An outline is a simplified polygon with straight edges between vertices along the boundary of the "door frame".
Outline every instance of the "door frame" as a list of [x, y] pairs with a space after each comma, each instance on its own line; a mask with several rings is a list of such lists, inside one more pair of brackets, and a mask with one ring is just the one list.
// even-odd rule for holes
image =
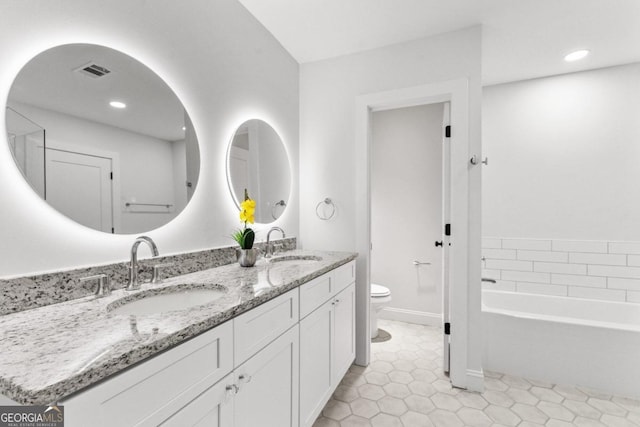
[[463, 78], [430, 84], [356, 96], [355, 121], [356, 196], [356, 249], [359, 254], [357, 259], [356, 314], [357, 324], [356, 363], [365, 366], [369, 363], [371, 354], [370, 343], [370, 302], [371, 194], [370, 182], [371, 168], [371, 112], [443, 102], [450, 102], [450, 116], [452, 131], [450, 139], [450, 217], [452, 226], [451, 247], [449, 261], [451, 311], [450, 316], [452, 327], [451, 341], [450, 379], [453, 386], [480, 391], [484, 385], [482, 371], [473, 371], [468, 368], [468, 338], [470, 325], [468, 321], [469, 221], [469, 168], [470, 122], [469, 79]]

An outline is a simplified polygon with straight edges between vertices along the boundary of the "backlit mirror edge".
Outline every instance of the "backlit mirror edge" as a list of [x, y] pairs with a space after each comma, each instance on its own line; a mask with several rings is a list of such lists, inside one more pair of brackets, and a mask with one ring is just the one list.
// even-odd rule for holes
[[240, 202], [237, 198], [233, 186], [230, 169], [231, 165], [231, 149], [236, 135], [239, 128], [246, 123], [253, 120], [258, 120], [270, 126], [279, 138], [284, 150], [289, 169], [289, 187], [287, 197], [287, 204], [281, 215], [276, 219], [270, 222], [256, 222], [257, 225], [265, 225], [263, 226], [273, 225], [284, 221], [287, 214], [289, 205], [291, 204], [294, 191], [295, 181], [295, 173], [288, 145], [286, 139], [282, 137], [282, 133], [278, 130], [278, 126], [273, 125], [272, 121], [253, 115], [239, 120], [236, 125], [232, 127], [232, 132], [229, 138], [225, 152], [225, 173], [228, 191], [236, 209], [240, 210]]
[[[15, 67], [6, 74], [11, 77], [5, 80], [3, 97], [5, 110], [10, 107], [9, 98], [13, 85], [20, 72], [35, 58], [42, 53], [60, 46], [73, 45], [85, 45], [90, 44], [116, 51], [138, 62], [157, 75], [174, 94], [182, 104], [186, 116], [196, 137], [196, 142], [199, 153], [197, 161], [197, 183], [201, 178], [201, 172], [203, 161], [201, 153], [201, 145], [197, 138], [198, 133], [194, 118], [187, 112], [191, 110], [183, 99], [189, 98], [181, 94], [180, 85], [175, 85], [169, 77], [170, 73], [164, 73], [161, 66], [153, 65], [146, 65], [157, 62], [151, 59], [148, 54], [141, 55], [130, 53], [133, 49], [114, 43], [102, 41], [85, 41], [79, 42], [75, 39], [73, 40], [54, 41], [36, 46], [32, 49], [22, 51], [21, 57], [15, 61]], [[128, 233], [111, 233], [95, 229], [77, 222], [62, 213], [48, 203], [27, 180], [17, 164], [9, 143], [6, 113], [2, 116], [2, 131], [6, 142], [5, 157], [12, 166], [7, 166], [17, 180], [21, 180], [21, 186], [24, 190], [20, 197], [28, 197], [41, 209], [44, 215], [57, 215], [67, 225], [83, 233], [94, 232], [101, 236], [110, 236], [123, 237], [128, 240], [133, 236], [152, 233], [169, 228], [192, 208], [191, 200], [198, 197], [201, 192], [196, 184], [189, 199], [183, 209], [167, 222], [157, 227], [146, 230]], [[113, 209], [114, 221], [121, 213], [116, 204], [119, 191], [114, 191], [113, 195], [114, 205]]]

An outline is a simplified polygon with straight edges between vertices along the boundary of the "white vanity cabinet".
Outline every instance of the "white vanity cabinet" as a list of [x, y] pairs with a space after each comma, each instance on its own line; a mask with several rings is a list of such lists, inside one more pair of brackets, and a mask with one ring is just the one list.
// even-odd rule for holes
[[[233, 326], [231, 320], [211, 330], [193, 338], [170, 350], [139, 364], [61, 402], [65, 407], [65, 426], [70, 427], [103, 426], [158, 426], [179, 412], [186, 413], [185, 408], [202, 408], [201, 400], [196, 399], [231, 372], [233, 368]], [[212, 405], [207, 405], [212, 409], [216, 406], [215, 398]]]
[[221, 325], [60, 402], [65, 406], [65, 419], [67, 427], [102, 426], [135, 426], [282, 427], [311, 426], [355, 358], [355, 262], [352, 261], [254, 308]]
[[161, 425], [166, 426], [185, 427], [189, 426], [252, 427], [258, 426], [271, 427], [298, 427], [298, 362], [299, 358], [298, 347], [299, 334], [298, 327], [298, 289], [294, 289], [240, 315], [233, 320], [233, 341], [234, 355], [233, 372], [196, 399]]
[[235, 347], [234, 380], [235, 391], [234, 402], [234, 427], [298, 427], [299, 332], [298, 328], [299, 314], [299, 290], [294, 289], [267, 302], [241, 315], [234, 319], [234, 343]]
[[355, 262], [351, 262], [300, 287], [300, 304], [301, 310], [300, 333], [300, 427], [311, 427], [355, 358]]

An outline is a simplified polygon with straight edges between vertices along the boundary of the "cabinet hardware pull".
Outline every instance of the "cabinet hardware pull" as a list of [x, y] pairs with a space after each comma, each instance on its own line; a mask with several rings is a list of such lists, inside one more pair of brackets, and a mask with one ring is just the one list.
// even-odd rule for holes
[[252, 376], [250, 375], [242, 374], [238, 376], [239, 380], [244, 381], [247, 383], [251, 382], [252, 378]]
[[228, 403], [232, 395], [237, 394], [239, 389], [238, 388], [235, 384], [230, 384], [225, 387], [226, 393], [225, 392], [224, 404]]

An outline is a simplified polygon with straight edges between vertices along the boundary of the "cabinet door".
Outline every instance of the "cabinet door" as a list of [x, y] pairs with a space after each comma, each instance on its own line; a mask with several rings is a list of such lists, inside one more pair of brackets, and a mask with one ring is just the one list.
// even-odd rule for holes
[[233, 373], [229, 375], [203, 393], [171, 417], [160, 424], [160, 426], [165, 427], [233, 427], [233, 382], [234, 378]]
[[311, 427], [333, 392], [332, 358], [333, 350], [333, 308], [334, 300], [331, 299], [300, 321], [300, 427]]
[[337, 386], [355, 359], [355, 285], [353, 283], [333, 298], [334, 324], [334, 329], [333, 378], [334, 387]]
[[299, 425], [298, 419], [299, 343], [299, 329], [297, 324], [248, 360], [234, 371], [238, 389], [234, 403], [234, 421], [236, 427], [295, 427]]

